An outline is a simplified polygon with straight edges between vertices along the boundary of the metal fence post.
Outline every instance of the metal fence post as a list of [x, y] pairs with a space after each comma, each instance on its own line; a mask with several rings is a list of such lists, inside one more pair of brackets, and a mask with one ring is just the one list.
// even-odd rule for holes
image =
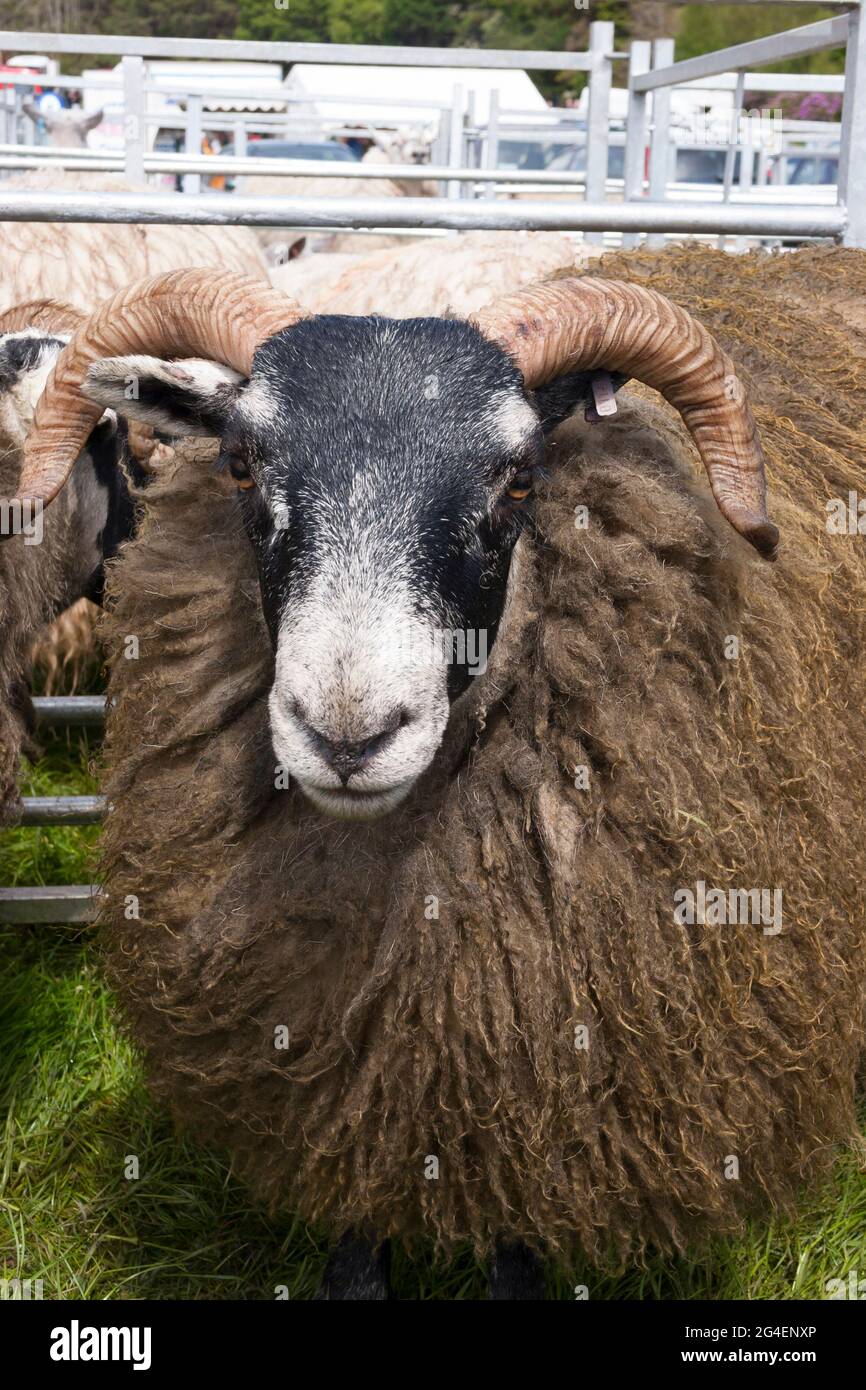
[[[466, 92], [466, 105], [461, 152], [461, 166], [472, 167], [476, 166], [480, 159], [476, 120], [476, 94], [472, 89]], [[470, 184], [461, 182], [460, 194], [461, 198], [473, 198], [477, 196], [476, 189]]]
[[[741, 70], [737, 75], [730, 125], [727, 134], [728, 138], [723, 175], [723, 194], [722, 201], [727, 204], [730, 200], [736, 157], [740, 141], [740, 114], [744, 108], [745, 72]], [[726, 236], [720, 235], [717, 241], [717, 249], [725, 249]], [[742, 176], [744, 151], [740, 151], [740, 176]]]
[[[483, 149], [483, 167], [487, 170], [495, 170], [498, 164], [499, 152], [499, 114], [500, 106], [498, 89], [494, 89], [490, 92], [487, 124]], [[482, 196], [487, 200], [496, 196], [496, 184], [485, 184]]]
[[124, 161], [126, 178], [132, 182], [144, 183], [145, 124], [144, 61], [142, 57], [126, 56], [121, 62], [124, 100]]
[[[649, 162], [649, 198], [655, 201], [665, 201], [670, 165], [671, 144], [670, 138], [671, 87], [656, 88], [653, 93], [653, 115]], [[664, 68], [674, 63], [674, 39], [663, 38], [653, 42], [652, 69]], [[664, 234], [654, 233], [647, 237], [647, 247], [655, 250], [665, 247]]]
[[17, 138], [15, 104], [15, 88], [10, 87], [2, 90], [3, 120], [3, 133], [4, 144], [17, 144]]
[[[431, 163], [440, 167], [444, 166], [448, 161], [448, 154], [450, 147], [450, 114], [448, 110], [440, 109], [438, 116], [437, 129], [431, 152]], [[440, 180], [437, 186], [439, 195], [444, 196], [446, 190], [444, 183]]]
[[[607, 21], [594, 21], [589, 28], [589, 50], [592, 60], [589, 76], [589, 100], [587, 126], [586, 201], [600, 203], [605, 201], [608, 160], [609, 126], [609, 110], [612, 69], [609, 55], [614, 49], [614, 23]], [[585, 242], [592, 244], [603, 244], [603, 232], [590, 232], [585, 235]]]
[[37, 143], [37, 123], [23, 113], [24, 92], [21, 88], [15, 87], [15, 118], [16, 131], [22, 119], [24, 123], [24, 144], [33, 145]]
[[[624, 200], [629, 202], [643, 197], [647, 127], [647, 94], [631, 90], [632, 78], [649, 71], [651, 63], [651, 43], [647, 41], [632, 41], [629, 53], [629, 90], [624, 161]], [[637, 234], [630, 233], [623, 236], [623, 246], [630, 249], [638, 244]]]
[[[461, 84], [456, 84], [453, 88], [449, 138], [448, 167], [458, 169], [462, 166], [463, 158], [464, 110], [464, 90]], [[450, 180], [447, 185], [447, 198], [452, 199], [459, 199], [461, 195], [460, 181]]]
[[[203, 100], [201, 95], [190, 94], [187, 103], [187, 121], [185, 135], [185, 153], [197, 155], [202, 154], [202, 112]], [[186, 174], [183, 179], [183, 191], [187, 194], [199, 194], [201, 187], [201, 174]]]
[[858, 8], [848, 13], [848, 30], [838, 184], [838, 201], [847, 209], [847, 223], [842, 240], [846, 246], [866, 248], [866, 177], [863, 166], [866, 155], [866, 27], [862, 10]]

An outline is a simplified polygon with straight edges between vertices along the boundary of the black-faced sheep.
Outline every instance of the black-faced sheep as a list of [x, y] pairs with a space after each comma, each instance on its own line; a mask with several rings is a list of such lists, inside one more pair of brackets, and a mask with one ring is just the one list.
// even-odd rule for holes
[[[828, 376], [844, 342], [836, 323], [787, 302], [784, 264], [694, 251], [655, 260], [654, 282], [697, 302], [721, 335], [741, 344], [761, 422], [785, 544], [775, 567], [754, 563], [694, 474], [692, 441], [677, 414], [636, 389], [604, 423], [570, 420], [542, 448], [542, 431], [588, 400], [595, 369], [647, 379], [676, 403], [709, 469], [717, 503], [766, 552], [776, 539], [763, 507], [760, 451], [737, 372], [693, 321], [641, 287], [573, 279], [494, 307], [476, 327], [452, 321], [301, 320], [240, 286], [186, 286], [181, 312], [166, 281], [120, 301], [67, 354], [38, 410], [26, 486], [44, 498], [60, 487], [71, 454], [129, 365], [114, 353], [209, 354], [250, 379], [171, 386], [164, 365], [138, 357], [145, 410], [219, 433], [222, 472], [210, 471], [206, 446], [149, 487], [143, 529], [113, 572], [113, 642], [137, 635], [140, 659], [114, 662], [109, 733], [106, 952], [134, 1036], [144, 1046], [154, 1087], [197, 1132], [229, 1147], [236, 1167], [267, 1201], [343, 1232], [472, 1242], [480, 1254], [517, 1239], [539, 1253], [626, 1254], [650, 1242], [678, 1248], [709, 1230], [729, 1230], [764, 1204], [784, 1209], [854, 1131], [853, 1091], [863, 1017], [863, 806], [850, 787], [865, 741], [866, 567], [859, 547], [824, 527], [827, 486], [843, 497], [863, 484], [864, 359], [848, 355], [844, 404], [827, 409]], [[328, 1293], [359, 1286], [381, 1296], [376, 1263], [350, 1233]], [[431, 656], [433, 637], [489, 637], [487, 668], [479, 652]], [[789, 279], [820, 263], [810, 251], [789, 259]], [[640, 282], [647, 261], [622, 257], [617, 271]], [[808, 326], [810, 374], [799, 361]]]
[[[377, 178], [326, 177], [311, 174], [286, 177], [263, 173], [239, 176], [236, 183], [238, 192], [250, 196], [271, 196], [355, 198], [435, 197], [439, 189], [433, 180], [396, 179], [387, 176], [387, 165], [396, 164], [423, 163], [427, 160], [419, 157], [429, 146], [418, 131], [405, 139], [384, 139], [366, 151], [361, 162], [382, 167], [383, 177]], [[275, 266], [293, 263], [305, 251], [331, 255], [366, 254], [387, 248], [398, 249], [405, 245], [405, 238], [388, 233], [314, 232], [291, 234], [285, 227], [258, 228], [256, 234], [269, 262]]]
[[[4, 266], [0, 295], [0, 311], [10, 310], [20, 330], [28, 327], [20, 311], [30, 301], [52, 301], [87, 312], [132, 279], [185, 265], [210, 266], [266, 278], [265, 264], [254, 233], [245, 228], [186, 227], [138, 225], [120, 227], [95, 224], [9, 222], [0, 224], [0, 257]], [[71, 670], [73, 676], [95, 659], [94, 626], [96, 607], [78, 596], [87, 590], [72, 584], [65, 586], [77, 602], [74, 613], [46, 632], [44, 622], [14, 629], [34, 644], [32, 660], [49, 678], [61, 668]], [[3, 473], [0, 479], [0, 498], [11, 498], [16, 489], [20, 450], [10, 444], [13, 436], [22, 442], [30, 416], [12, 421], [18, 395], [32, 396], [34, 377], [32, 361], [24, 377], [19, 372], [16, 391], [8, 374], [3, 383]], [[116, 177], [41, 169], [8, 186], [33, 190], [80, 190], [129, 191], [133, 186]], [[31, 576], [39, 557], [31, 555], [24, 572]], [[43, 305], [40, 329], [52, 328]], [[45, 606], [35, 595], [33, 613], [42, 612]], [[10, 745], [3, 763], [14, 760]], [[3, 779], [8, 789], [13, 784], [9, 774]], [[15, 647], [17, 664], [20, 644], [16, 637]], [[54, 601], [47, 608], [58, 614]], [[29, 665], [27, 651], [22, 664]]]
[[84, 596], [101, 599], [105, 558], [114, 554], [119, 542], [131, 533], [132, 511], [125, 475], [117, 461], [126, 454], [126, 427], [109, 418], [97, 424], [82, 448], [58, 506], [46, 511], [15, 508], [25, 438], [31, 425], [36, 404], [53, 364], [84, 316], [70, 306], [40, 300], [0, 314], [0, 533], [5, 537], [0, 544], [0, 823], [10, 814], [16, 801], [18, 756], [27, 734], [29, 702], [25, 686], [33, 641], [65, 609]]

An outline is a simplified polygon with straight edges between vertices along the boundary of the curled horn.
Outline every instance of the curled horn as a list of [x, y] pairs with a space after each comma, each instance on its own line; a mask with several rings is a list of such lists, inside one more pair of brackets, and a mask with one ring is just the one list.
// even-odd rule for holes
[[18, 332], [29, 329], [41, 330], [47, 335], [72, 333], [82, 324], [85, 318], [84, 313], [67, 304], [49, 299], [41, 299], [18, 304], [0, 313], [0, 335]]
[[564, 374], [580, 370], [604, 369], [628, 375], [657, 389], [681, 414], [703, 461], [716, 502], [729, 523], [766, 558], [774, 558], [780, 533], [767, 515], [764, 458], [751, 410], [732, 362], [706, 329], [685, 311], [660, 294], [645, 287], [588, 277], [554, 282], [526, 290], [501, 300], [471, 319], [486, 337], [503, 347], [523, 373], [527, 388], [536, 388]]
[[200, 357], [218, 361], [249, 376], [255, 351], [268, 338], [303, 315], [297, 304], [262, 282], [243, 275], [203, 269], [187, 269], [165, 273], [135, 282], [106, 301], [82, 324], [58, 358], [35, 410], [33, 425], [26, 443], [19, 492], [20, 498], [47, 505], [63, 487], [86, 440], [103, 413], [103, 407], [84, 398], [81, 387], [89, 366], [98, 358], [145, 352], [168, 357]]

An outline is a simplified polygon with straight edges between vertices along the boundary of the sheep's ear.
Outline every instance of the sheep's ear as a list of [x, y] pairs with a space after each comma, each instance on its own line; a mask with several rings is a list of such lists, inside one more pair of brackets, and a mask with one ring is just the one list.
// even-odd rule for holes
[[79, 119], [76, 123], [79, 131], [82, 135], [86, 135], [97, 127], [102, 123], [104, 116], [104, 108], [100, 108], [99, 110], [88, 116]]
[[224, 365], [197, 359], [169, 362], [153, 357], [135, 356], [97, 359], [88, 370], [81, 390], [88, 398], [126, 417], [141, 420], [172, 436], [217, 436], [221, 434], [246, 378]]
[[[533, 394], [541, 419], [542, 429], [546, 435], [578, 409], [592, 408], [595, 404], [592, 381], [595, 372], [575, 372], [563, 376], [536, 390]], [[615, 393], [630, 379], [617, 373], [610, 373], [608, 379]]]

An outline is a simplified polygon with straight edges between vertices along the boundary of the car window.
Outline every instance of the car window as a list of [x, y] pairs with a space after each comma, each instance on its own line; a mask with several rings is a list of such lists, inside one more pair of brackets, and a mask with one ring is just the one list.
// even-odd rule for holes
[[[586, 173], [586, 145], [571, 143], [544, 144], [540, 142], [519, 142], [506, 141], [499, 146], [499, 168], [542, 169], [552, 172]], [[608, 178], [622, 178], [624, 171], [624, 145], [609, 145], [608, 158]]]
[[[686, 182], [712, 184], [724, 184], [725, 152], [721, 150], [678, 148], [676, 154], [675, 177], [677, 182]], [[734, 179], [738, 178], [739, 170], [738, 166], [739, 156], [737, 156], [734, 172]]]
[[799, 158], [789, 166], [790, 173], [788, 181], [792, 184], [814, 184], [817, 180], [817, 161], [813, 158]]
[[498, 149], [498, 167], [502, 169], [544, 169], [544, 155], [543, 146], [537, 142], [507, 140], [500, 142]]
[[[335, 143], [304, 143], [264, 140], [250, 142], [247, 147], [247, 156], [252, 157], [304, 159], [345, 162], [356, 162], [356, 156], [348, 147]], [[232, 144], [226, 146], [222, 152], [227, 156], [234, 156], [236, 147]]]

